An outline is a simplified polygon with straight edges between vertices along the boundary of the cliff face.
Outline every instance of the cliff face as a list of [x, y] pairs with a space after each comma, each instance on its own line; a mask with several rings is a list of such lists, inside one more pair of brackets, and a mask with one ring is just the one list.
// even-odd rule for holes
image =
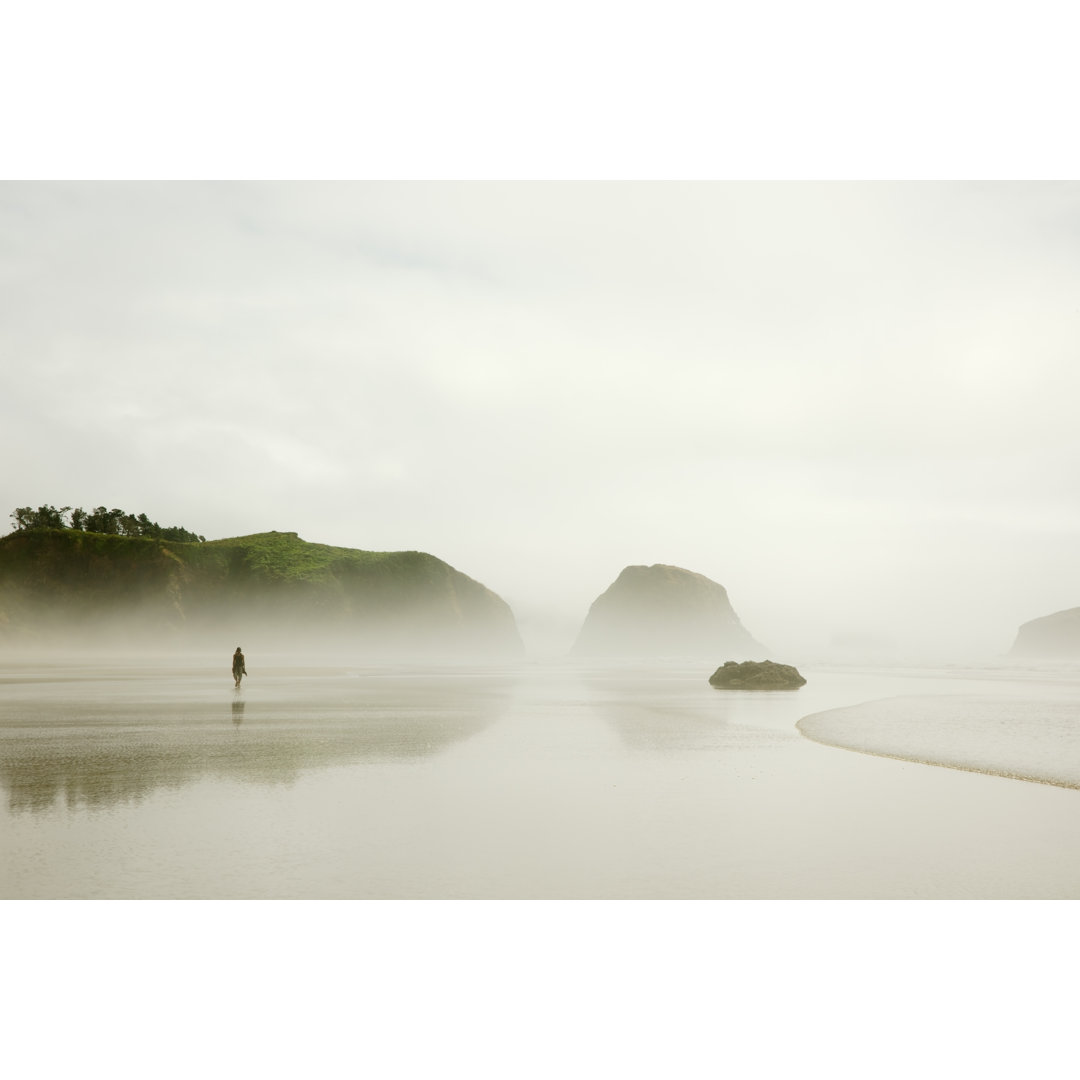
[[1021, 626], [1009, 655], [1016, 657], [1071, 659], [1080, 660], [1080, 608], [1072, 608], [1030, 621]]
[[283, 647], [360, 646], [383, 653], [478, 653], [515, 656], [523, 649], [511, 608], [495, 593], [433, 556], [418, 552], [372, 552], [307, 543], [293, 533], [270, 533], [201, 543], [183, 543], [64, 530], [27, 530], [0, 539], [0, 637], [12, 642], [58, 641], [77, 645], [117, 640], [147, 644], [227, 638]]
[[702, 575], [684, 569], [659, 564], [651, 566], [631, 566], [624, 569], [614, 583], [592, 604], [572, 652], [578, 656], [697, 656], [741, 658], [763, 655], [766, 651], [742, 625], [730, 603], [725, 588]]

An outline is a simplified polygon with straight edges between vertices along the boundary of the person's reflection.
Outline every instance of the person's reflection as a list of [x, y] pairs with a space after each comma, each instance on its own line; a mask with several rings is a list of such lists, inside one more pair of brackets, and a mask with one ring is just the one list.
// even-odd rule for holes
[[244, 700], [238, 698], [232, 702], [232, 717], [234, 725], [239, 725], [243, 719], [245, 704]]

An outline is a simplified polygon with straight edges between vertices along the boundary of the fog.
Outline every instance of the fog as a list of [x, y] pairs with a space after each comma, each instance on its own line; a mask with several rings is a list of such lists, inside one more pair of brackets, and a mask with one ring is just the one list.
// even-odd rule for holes
[[10, 464], [0, 477], [0, 510], [26, 505], [116, 506], [214, 538], [281, 529], [313, 542], [374, 550], [426, 550], [489, 587], [510, 603], [530, 653], [566, 652], [592, 603], [628, 564], [671, 563], [722, 583], [744, 627], [780, 659], [857, 656], [966, 659], [1004, 654], [1022, 622], [1080, 603], [1076, 348], [1080, 317], [1080, 185], [1073, 183], [373, 183], [10, 183], [0, 184], [0, 454]]

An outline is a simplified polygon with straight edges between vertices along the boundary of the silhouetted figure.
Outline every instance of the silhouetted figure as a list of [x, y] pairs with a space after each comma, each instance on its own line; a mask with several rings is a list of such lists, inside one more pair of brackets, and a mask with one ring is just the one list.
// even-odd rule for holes
[[235, 682], [236, 689], [240, 687], [242, 677], [248, 673], [246, 671], [245, 658], [239, 645], [233, 655], [232, 664], [232, 672]]

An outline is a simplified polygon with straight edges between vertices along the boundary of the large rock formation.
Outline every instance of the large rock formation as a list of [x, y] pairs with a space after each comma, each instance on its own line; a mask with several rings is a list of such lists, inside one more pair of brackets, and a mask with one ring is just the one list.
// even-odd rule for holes
[[517, 655], [523, 648], [511, 608], [495, 593], [431, 555], [418, 552], [373, 552], [308, 543], [293, 533], [276, 532], [200, 543], [186, 543], [58, 529], [21, 530], [0, 539], [0, 637], [10, 643], [102, 644], [117, 640], [149, 647], [227, 639], [230, 649], [238, 642], [286, 648], [362, 648], [376, 655], [458, 654]]
[[794, 666], [776, 663], [767, 660], [759, 662], [748, 661], [741, 663], [728, 661], [714, 672], [709, 681], [712, 686], [725, 689], [756, 690], [793, 690], [805, 685], [806, 680]]
[[1021, 626], [1009, 655], [1019, 657], [1080, 660], [1080, 608], [1072, 608], [1029, 621]]
[[659, 565], [626, 567], [613, 584], [592, 604], [573, 649], [574, 656], [715, 656], [717, 652], [738, 657], [759, 655], [767, 651], [745, 630], [729, 601], [725, 588], [703, 575], [673, 566]]

